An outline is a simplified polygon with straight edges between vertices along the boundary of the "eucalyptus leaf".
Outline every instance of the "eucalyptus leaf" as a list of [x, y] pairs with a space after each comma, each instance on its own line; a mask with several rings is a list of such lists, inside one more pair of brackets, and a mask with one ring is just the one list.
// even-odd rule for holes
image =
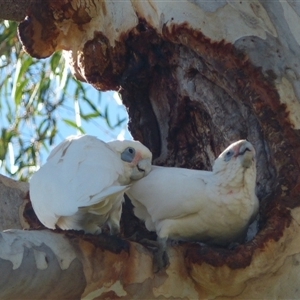
[[[91, 123], [104, 132], [112, 130], [119, 126], [120, 130], [126, 120], [120, 117], [113, 127], [109, 118], [109, 108], [102, 103], [101, 92], [95, 92], [92, 98], [89, 92], [92, 88], [86, 84], [78, 81], [71, 75], [64, 57], [61, 52], [54, 53], [50, 58], [39, 60], [31, 57], [23, 51], [17, 37], [17, 23], [9, 21], [0, 21], [0, 154], [1, 172], [17, 179], [27, 180], [31, 175], [45, 160], [53, 146], [57, 144], [65, 137], [62, 133], [62, 127], [66, 128], [74, 134], [88, 132], [81, 124], [81, 120], [85, 121], [84, 126]], [[102, 126], [104, 121], [107, 126]]]

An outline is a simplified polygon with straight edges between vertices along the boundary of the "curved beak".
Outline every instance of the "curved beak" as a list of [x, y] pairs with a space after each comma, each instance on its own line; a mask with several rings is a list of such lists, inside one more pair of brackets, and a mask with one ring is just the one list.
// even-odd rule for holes
[[250, 142], [246, 141], [242, 142], [244, 143], [241, 143], [239, 148], [238, 149], [236, 156], [242, 156], [242, 166], [246, 168], [249, 168], [251, 165], [255, 156], [255, 152], [254, 148]]
[[145, 159], [140, 160], [138, 164], [137, 165], [138, 170], [142, 172], [146, 175], [150, 172], [152, 168], [151, 159], [149, 158]]
[[133, 170], [131, 177], [131, 179], [136, 180], [137, 180], [147, 175], [148, 175], [152, 168], [151, 159], [152, 158], [148, 158], [146, 159], [142, 159], [138, 162], [136, 166]]

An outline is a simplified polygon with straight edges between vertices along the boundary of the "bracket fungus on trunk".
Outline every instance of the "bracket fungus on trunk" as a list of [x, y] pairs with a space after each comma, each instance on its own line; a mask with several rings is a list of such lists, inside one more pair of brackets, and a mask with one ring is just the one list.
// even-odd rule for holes
[[[182, 1], [174, 3], [163, 1], [112, 1], [46, 0], [39, 6], [31, 5], [27, 17], [19, 26], [19, 35], [25, 50], [34, 57], [44, 58], [59, 50], [65, 50], [73, 73], [78, 79], [89, 83], [101, 90], [115, 89], [119, 91], [130, 115], [130, 128], [133, 135], [153, 151], [155, 164], [201, 169], [209, 169], [216, 156], [232, 141], [246, 137], [255, 146], [257, 154], [257, 194], [261, 201], [259, 234], [253, 240], [232, 250], [216, 249], [193, 244], [185, 244], [170, 248], [171, 265], [166, 271], [167, 277], [163, 279], [157, 275], [144, 279], [143, 296], [188, 297], [213, 298], [219, 296], [288, 298], [299, 297], [298, 287], [300, 280], [299, 269], [300, 177], [300, 103], [300, 5], [293, 1], [280, 2], [252, 1]], [[131, 293], [123, 280], [120, 298]], [[184, 288], [176, 288], [180, 278], [184, 278]], [[139, 273], [139, 264], [136, 262], [130, 267]], [[127, 215], [126, 225], [134, 217]], [[266, 285], [269, 291], [263, 290]]]

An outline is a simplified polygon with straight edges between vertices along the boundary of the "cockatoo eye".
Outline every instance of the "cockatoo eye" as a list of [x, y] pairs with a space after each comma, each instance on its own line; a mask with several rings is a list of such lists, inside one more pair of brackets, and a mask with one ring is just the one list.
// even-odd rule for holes
[[132, 162], [135, 156], [136, 151], [135, 150], [134, 148], [130, 147], [126, 148], [121, 154], [121, 159], [126, 162]]
[[229, 161], [234, 154], [234, 151], [232, 150], [230, 150], [226, 152], [224, 159], [224, 161], [227, 161], [225, 162]]

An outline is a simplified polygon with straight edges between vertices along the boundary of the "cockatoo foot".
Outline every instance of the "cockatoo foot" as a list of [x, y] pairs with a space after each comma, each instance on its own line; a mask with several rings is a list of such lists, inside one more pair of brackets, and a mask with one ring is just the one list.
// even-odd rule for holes
[[169, 259], [167, 253], [167, 238], [161, 238], [159, 237], [157, 238], [158, 248], [156, 252], [154, 252], [153, 261], [153, 271], [154, 273], [158, 273], [166, 269], [169, 265], [170, 264]]
[[120, 233], [120, 228], [117, 226], [110, 226], [109, 231], [110, 235], [119, 235]]
[[154, 252], [153, 261], [153, 273], [159, 273], [165, 270], [169, 265], [170, 264], [168, 255], [167, 254], [166, 250], [160, 250], [160, 249], [156, 252]]
[[153, 252], [157, 252], [160, 246], [159, 242], [157, 241], [151, 240], [144, 238], [140, 240], [139, 239], [139, 243], [143, 245], [145, 247]]
[[169, 259], [166, 250], [166, 244], [167, 240], [158, 238], [157, 241], [146, 239], [142, 239], [138, 242], [141, 244], [153, 253], [153, 272], [158, 274], [161, 270], [162, 271], [168, 267], [169, 263]]

